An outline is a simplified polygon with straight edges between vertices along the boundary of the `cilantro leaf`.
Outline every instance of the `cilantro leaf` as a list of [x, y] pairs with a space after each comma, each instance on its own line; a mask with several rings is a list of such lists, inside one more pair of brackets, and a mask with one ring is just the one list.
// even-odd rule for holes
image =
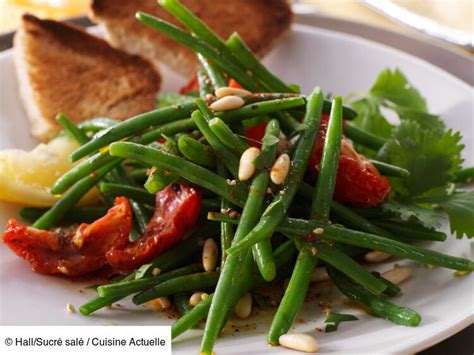
[[464, 234], [469, 238], [474, 237], [474, 191], [470, 191], [468, 192], [459, 193], [429, 198], [427, 200], [440, 206], [447, 214], [449, 218], [451, 233], [455, 233], [457, 238], [462, 238]]
[[420, 111], [425, 112], [427, 111], [427, 107], [425, 99], [420, 94], [417, 89], [411, 86], [411, 85], [403, 74], [397, 68], [393, 72], [388, 69], [384, 69], [378, 76], [370, 91], [371, 94], [375, 96], [389, 101], [399, 106], [410, 108]]
[[341, 322], [358, 320], [358, 318], [353, 315], [336, 313], [330, 312], [332, 313], [329, 313], [324, 322], [328, 323], [325, 328], [325, 332], [332, 332], [337, 330], [339, 325]]
[[440, 226], [439, 222], [441, 215], [436, 211], [432, 209], [422, 207], [414, 203], [408, 202], [402, 202], [396, 201], [392, 199], [387, 201], [381, 205], [382, 210], [386, 213], [394, 214], [402, 220], [409, 222], [415, 222], [420, 224], [428, 228], [433, 229]]
[[458, 132], [454, 133], [450, 130], [444, 133], [438, 130], [422, 129], [418, 123], [413, 121], [403, 121], [394, 131], [391, 138], [380, 150], [377, 158], [383, 161], [410, 170], [410, 176], [406, 178], [392, 178], [391, 181], [393, 190], [402, 197], [412, 197], [426, 193], [430, 190], [445, 185], [450, 179], [452, 174], [460, 170], [463, 160], [460, 155], [464, 146], [460, 144], [461, 136]]
[[393, 127], [383, 116], [380, 111], [378, 101], [372, 97], [368, 96], [352, 103], [351, 107], [358, 113], [358, 115], [353, 122], [357, 126], [365, 131], [375, 134], [381, 137], [389, 138]]

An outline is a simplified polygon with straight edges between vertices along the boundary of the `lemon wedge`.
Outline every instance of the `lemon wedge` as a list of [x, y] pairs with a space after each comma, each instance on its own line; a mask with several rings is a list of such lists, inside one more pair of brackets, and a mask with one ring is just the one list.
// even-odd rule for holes
[[[32, 150], [28, 151], [17, 149], [8, 149], [0, 151], [0, 200], [17, 203], [24, 206], [39, 207], [48, 207], [53, 205], [60, 196], [53, 196], [49, 191], [56, 180], [63, 174], [75, 165], [68, 160], [69, 154], [77, 148], [78, 144], [69, 137], [65, 135], [56, 138], [45, 144], [41, 143]], [[97, 199], [98, 193], [97, 189], [94, 189], [84, 196], [80, 203], [83, 204], [91, 203]]]

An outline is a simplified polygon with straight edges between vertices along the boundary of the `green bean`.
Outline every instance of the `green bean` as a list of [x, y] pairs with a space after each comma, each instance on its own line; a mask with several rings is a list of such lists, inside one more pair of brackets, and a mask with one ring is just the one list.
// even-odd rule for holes
[[208, 77], [214, 89], [214, 90], [219, 88], [222, 87], [227, 86], [227, 82], [222, 74], [218, 68], [212, 63], [205, 58], [202, 54], [198, 53], [197, 56], [199, 61], [207, 74]]
[[189, 329], [195, 326], [202, 320], [206, 317], [209, 311], [210, 306], [213, 299], [213, 294], [210, 294], [208, 298], [202, 301], [174, 323], [171, 329], [172, 339], [174, 339], [178, 336], [182, 334]]
[[235, 31], [226, 42], [227, 46], [238, 61], [243, 67], [251, 72], [259, 80], [263, 83], [264, 87], [270, 91], [277, 92], [295, 92], [278, 78], [269, 71], [252, 52], [247, 46], [243, 39]]
[[341, 146], [342, 132], [342, 101], [341, 97], [334, 97], [333, 102], [332, 109], [329, 122], [321, 160], [321, 166], [312, 201], [311, 212], [311, 218], [327, 221], [329, 217], [329, 213], [336, 182], [336, 177]]
[[[91, 314], [98, 310], [108, 306], [115, 302], [116, 302], [123, 298], [122, 296], [112, 297], [104, 297], [98, 296], [82, 305], [81, 305], [79, 309], [81, 314], [86, 316]], [[122, 279], [122, 282], [133, 279], [134, 275], [133, 273]]]
[[156, 298], [169, 295], [180, 292], [192, 291], [199, 289], [208, 289], [216, 286], [219, 276], [219, 272], [202, 272], [193, 274], [181, 276], [168, 280], [136, 295], [132, 298], [133, 304], [139, 305]]
[[[252, 269], [252, 259], [248, 249], [227, 257], [221, 272], [221, 276], [218, 281], [206, 324], [201, 346], [201, 352], [207, 353], [211, 353], [216, 339], [229, 314], [233, 309], [245, 287], [245, 281]], [[264, 198], [269, 177], [267, 172], [263, 170], [253, 179], [247, 199], [233, 240], [232, 245], [240, 241], [254, 226], [258, 221], [260, 215], [263, 208]], [[273, 120], [267, 128], [268, 135], [279, 130], [278, 124]], [[264, 147], [261, 149], [271, 150], [275, 156], [276, 146], [276, 141], [272, 144]], [[264, 272], [267, 276], [273, 270], [265, 270]], [[269, 257], [266, 253], [264, 256]]]
[[113, 297], [120, 296], [125, 297], [131, 294], [141, 291], [177, 277], [195, 273], [202, 270], [202, 265], [198, 264], [191, 264], [171, 271], [154, 276], [120, 282], [117, 283], [99, 286], [97, 289], [99, 296], [104, 297]]
[[204, 71], [205, 70], [200, 69], [197, 73], [198, 82], [199, 86], [199, 94], [201, 98], [201, 99], [205, 100], [208, 95], [212, 95], [213, 93], [212, 89], [209, 84], [210, 83], [210, 79], [209, 79]]
[[209, 123], [209, 127], [214, 134], [227, 148], [233, 151], [233, 153], [240, 157], [240, 156], [248, 147], [247, 143], [241, 138], [234, 134], [230, 128], [219, 118], [215, 116]]
[[[386, 141], [385, 139], [377, 136], [365, 131], [360, 129], [354, 125], [349, 123], [345, 124], [344, 132], [347, 137], [357, 143], [378, 151], [385, 143]], [[348, 118], [344, 116], [346, 119]]]
[[182, 135], [178, 140], [178, 147], [183, 156], [189, 160], [199, 165], [209, 168], [214, 168], [216, 164], [215, 161], [215, 157], [212, 152], [209, 146], [203, 144], [187, 135]]
[[[73, 207], [63, 216], [62, 221], [66, 223], [72, 224], [77, 223], [90, 223], [100, 218], [106, 214], [108, 209], [106, 207], [99, 206], [95, 207]], [[47, 212], [49, 208], [39, 208], [25, 207], [20, 209], [19, 213], [20, 217], [29, 222], [33, 222]]]
[[46, 230], [50, 228], [56, 223], [61, 220], [68, 211], [99, 181], [114, 167], [114, 163], [108, 163], [100, 168], [94, 173], [81, 179], [76, 184], [57, 200], [53, 206], [37, 220], [35, 222], [32, 227], [39, 229], [44, 229]]
[[421, 317], [417, 312], [405, 307], [400, 307], [383, 298], [382, 298], [367, 291], [363, 288], [350, 282], [347, 278], [330, 268], [328, 270], [331, 278], [339, 290], [351, 300], [365, 307], [374, 315], [381, 318], [387, 319], [399, 325], [412, 326], [416, 326], [421, 322]]
[[472, 183], [474, 179], [474, 167], [468, 167], [470, 168], [465, 168], [461, 170], [454, 174], [453, 180], [454, 182], [463, 183]]
[[328, 264], [342, 272], [354, 281], [370, 291], [377, 294], [383, 292], [387, 287], [387, 285], [373, 275], [362, 266], [351, 258], [336, 248], [320, 242], [317, 246], [317, 254], [319, 258]]
[[183, 31], [177, 27], [167, 22], [142, 12], [137, 12], [136, 17], [138, 21], [153, 28], [168, 37], [202, 55], [219, 67], [237, 81], [244, 87], [252, 91], [256, 91], [257, 86], [254, 80], [250, 78], [244, 70], [226, 57], [221, 55], [221, 53], [207, 43], [199, 39], [194, 37], [190, 34]]
[[100, 132], [99, 136], [95, 137], [86, 144], [83, 145], [71, 154], [70, 159], [74, 162], [87, 155], [113, 142], [140, 132], [152, 126], [162, 125], [170, 122], [189, 117], [192, 111], [196, 109], [196, 105], [192, 102], [183, 104], [166, 107], [138, 115]]
[[243, 206], [247, 192], [245, 188], [239, 184], [232, 186], [225, 179], [210, 171], [183, 158], [163, 152], [157, 149], [127, 142], [117, 142], [110, 145], [110, 155], [117, 156], [124, 158], [134, 159], [154, 165], [179, 175], [185, 179], [193, 183], [201, 186], [217, 194], [238, 206]]
[[371, 159], [370, 160], [370, 161], [380, 173], [381, 175], [397, 177], [409, 177], [411, 173], [407, 170], [403, 168], [396, 166], [383, 162]]
[[150, 173], [147, 179], [144, 184], [144, 187], [149, 194], [155, 194], [160, 191], [164, 189], [168, 186], [173, 183], [178, 179], [178, 175], [169, 172], [163, 169], [157, 167], [153, 167], [150, 171]]
[[[230, 247], [231, 244], [234, 237], [234, 230], [232, 224], [223, 221], [220, 225], [220, 231], [221, 239], [220, 237], [221, 245], [221, 269], [225, 262], [226, 256], [225, 250]], [[227, 171], [222, 162], [219, 162], [217, 166], [217, 172], [221, 177], [228, 178]], [[224, 210], [226, 211], [232, 207], [230, 203], [223, 198], [221, 198], [220, 205], [220, 211]]]
[[398, 221], [377, 221], [372, 222], [375, 224], [391, 232], [401, 238], [417, 240], [444, 241], [447, 239], [446, 233], [438, 231], [428, 229], [423, 227], [410, 224], [403, 224]]
[[321, 228], [325, 231], [317, 237], [331, 241], [338, 242], [372, 250], [378, 250], [396, 256], [410, 259], [437, 266], [440, 266], [457, 270], [474, 270], [474, 262], [466, 259], [451, 256], [427, 249], [371, 234], [340, 227], [313, 220], [308, 221], [291, 218], [282, 222], [277, 230], [281, 232], [296, 236], [300, 239], [307, 235], [317, 228]]
[[173, 303], [176, 309], [181, 316], [181, 317], [185, 315], [187, 313], [192, 310], [193, 307], [189, 305], [189, 297], [187, 293], [183, 292], [184, 293], [178, 293], [173, 295]]
[[155, 196], [149, 193], [144, 189], [136, 187], [123, 184], [114, 183], [102, 182], [99, 186], [101, 192], [110, 193], [115, 196], [122, 196], [133, 199], [138, 202], [153, 206], [155, 205]]
[[382, 293], [389, 297], [393, 297], [398, 296], [401, 292], [401, 288], [396, 285], [390, 281], [384, 278], [380, 273], [376, 272], [371, 273], [386, 285], [386, 289]]
[[298, 292], [290, 292], [286, 291], [282, 300], [274, 317], [268, 333], [267, 341], [274, 346], [280, 344], [278, 340], [280, 335], [287, 333], [289, 328], [293, 323], [297, 313], [302, 305], [308, 289], [311, 276], [317, 260], [307, 248], [302, 248], [300, 252], [288, 285], [286, 290], [293, 290]]
[[310, 96], [307, 107], [307, 111], [304, 122], [305, 129], [302, 131], [293, 155], [292, 164], [288, 177], [280, 193], [274, 198], [272, 203], [267, 207], [259, 222], [248, 234], [245, 238], [234, 244], [227, 251], [228, 254], [236, 253], [256, 243], [269, 237], [273, 232], [286, 212], [294, 197], [302, 180], [307, 167], [309, 157], [313, 147], [319, 127], [322, 106], [323, 96], [322, 92], [317, 87]]
[[194, 121], [206, 140], [212, 148], [216, 154], [221, 160], [234, 177], [238, 177], [238, 171], [239, 161], [236, 155], [225, 146], [214, 134], [210, 129], [207, 121], [204, 117], [201, 111], [194, 111], [191, 116]]
[[142, 183], [148, 178], [149, 168], [138, 168], [140, 169], [136, 169], [129, 171], [129, 175], [134, 181]]
[[97, 133], [98, 132], [104, 129], [110, 128], [110, 127], [115, 125], [121, 121], [109, 118], [95, 118], [93, 119], [87, 120], [82, 122], [78, 124], [78, 127], [87, 132]]
[[206, 199], [202, 199], [202, 203], [201, 204], [203, 209], [208, 210], [206, 211], [216, 210], [220, 210], [221, 208], [221, 203], [220, 199], [216, 198], [204, 198]]
[[65, 116], [65, 115], [61, 113], [56, 116], [56, 120], [64, 127], [64, 129], [70, 133], [81, 146], [89, 141], [89, 139], [82, 129], [78, 127]]

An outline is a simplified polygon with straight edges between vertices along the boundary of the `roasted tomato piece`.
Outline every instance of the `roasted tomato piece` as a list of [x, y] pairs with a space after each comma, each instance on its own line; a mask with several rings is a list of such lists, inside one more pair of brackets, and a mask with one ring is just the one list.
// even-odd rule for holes
[[186, 85], [183, 86], [179, 91], [180, 94], [182, 95], [186, 95], [191, 92], [195, 92], [199, 91], [199, 87], [197, 74], [195, 74]]
[[45, 274], [62, 274], [70, 276], [83, 275], [100, 269], [107, 264], [106, 253], [113, 247], [125, 247], [132, 227], [132, 217], [129, 203], [126, 198], [120, 197], [115, 200], [115, 206], [111, 208], [105, 216], [90, 224], [82, 224], [74, 231], [59, 233], [24, 226], [13, 219], [9, 220], [3, 236], [4, 243], [19, 256], [30, 262], [34, 271]]
[[265, 132], [267, 124], [268, 123], [260, 123], [256, 125], [245, 129], [245, 136], [247, 137], [247, 141], [250, 146], [259, 148], [261, 147], [261, 143], [260, 143], [263, 139]]
[[243, 89], [243, 88], [236, 80], [232, 79], [230, 79], [228, 84], [230, 88], [231, 87], [234, 88]]
[[201, 204], [201, 195], [196, 189], [182, 184], [174, 184], [159, 192], [156, 196], [155, 212], [146, 228], [145, 232], [140, 238], [123, 249], [118, 248], [114, 248], [107, 253], [107, 258], [110, 265], [114, 268], [121, 270], [130, 270], [136, 268], [158, 256], [179, 242], [185, 237], [187, 233], [195, 224], [199, 215]]
[[[366, 157], [356, 152], [349, 140], [343, 137], [336, 181], [335, 192], [335, 199], [339, 201], [361, 207], [371, 207], [381, 203], [388, 197], [391, 187], [387, 178], [381, 176], [377, 170]], [[312, 175], [316, 177], [319, 171], [319, 167], [324, 145], [328, 124], [329, 116], [325, 114], [322, 117], [318, 136], [309, 161], [309, 169]]]

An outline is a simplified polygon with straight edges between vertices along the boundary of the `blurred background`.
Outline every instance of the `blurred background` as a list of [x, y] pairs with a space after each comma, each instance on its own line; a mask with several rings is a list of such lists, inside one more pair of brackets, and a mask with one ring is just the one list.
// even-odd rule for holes
[[[315, 11], [323, 15], [330, 16], [377, 26], [415, 36], [422, 32], [436, 39], [441, 45], [448, 46], [457, 51], [473, 53], [474, 0], [292, 0], [299, 11]], [[63, 19], [86, 15], [89, 0], [0, 0], [0, 34], [15, 30], [18, 25], [22, 13], [29, 12], [41, 17], [47, 17], [57, 19]]]

